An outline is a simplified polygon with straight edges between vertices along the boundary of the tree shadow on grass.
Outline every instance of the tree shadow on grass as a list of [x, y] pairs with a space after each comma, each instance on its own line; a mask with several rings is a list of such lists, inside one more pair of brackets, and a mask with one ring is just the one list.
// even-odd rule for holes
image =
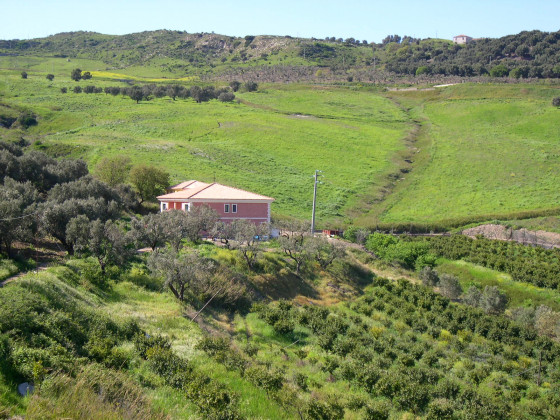
[[281, 270], [276, 274], [266, 274], [257, 276], [252, 279], [253, 286], [256, 293], [261, 298], [274, 300], [285, 299], [289, 300], [294, 298], [299, 295], [314, 299], [319, 298], [319, 294], [313, 285], [303, 279], [299, 276], [286, 270]]

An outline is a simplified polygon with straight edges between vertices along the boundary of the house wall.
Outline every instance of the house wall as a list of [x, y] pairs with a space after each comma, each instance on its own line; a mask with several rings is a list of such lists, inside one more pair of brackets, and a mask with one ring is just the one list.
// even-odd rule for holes
[[[221, 220], [225, 221], [239, 219], [246, 219], [256, 223], [270, 222], [270, 203], [237, 203], [233, 201], [231, 202], [227, 202], [191, 203], [194, 206], [206, 205], [217, 212]], [[167, 204], [167, 210], [178, 209], [178, 210], [182, 209], [182, 202], [169, 202], [161, 201]], [[225, 213], [225, 204], [230, 204], [230, 213]], [[232, 204], [237, 204], [237, 213], [232, 212]]]
[[[259, 223], [268, 222], [269, 208], [269, 203], [247, 203], [225, 202], [213, 202], [211, 203], [192, 203], [197, 206], [202, 205], [206, 205], [215, 210], [223, 221], [238, 219], [247, 219]], [[225, 204], [230, 204], [230, 213], [225, 213]], [[232, 204], [237, 204], [237, 213], [232, 212]]]

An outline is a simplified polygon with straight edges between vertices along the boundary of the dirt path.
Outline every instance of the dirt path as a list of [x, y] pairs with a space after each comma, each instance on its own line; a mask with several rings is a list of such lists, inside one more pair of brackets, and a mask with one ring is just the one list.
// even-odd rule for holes
[[49, 263], [45, 262], [43, 262], [37, 265], [37, 267], [33, 270], [29, 271], [21, 272], [13, 276], [8, 278], [0, 283], [0, 288], [5, 286], [7, 284], [30, 273], [36, 273], [40, 271], [43, 271], [47, 269]]

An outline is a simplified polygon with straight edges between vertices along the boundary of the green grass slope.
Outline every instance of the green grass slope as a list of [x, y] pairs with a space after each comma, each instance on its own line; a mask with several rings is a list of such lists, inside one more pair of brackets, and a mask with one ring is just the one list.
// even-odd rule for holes
[[399, 99], [422, 103], [428, 140], [421, 151], [425, 156], [423, 161], [399, 188], [397, 193], [387, 201], [381, 220], [385, 222], [426, 222], [491, 214], [505, 214], [528, 210], [556, 208], [560, 198], [557, 186], [560, 176], [556, 163], [560, 152], [559, 110], [551, 105], [551, 98], [559, 93], [558, 87], [517, 85], [513, 86], [478, 85], [459, 85], [432, 92], [404, 92], [392, 93]]
[[[318, 215], [322, 222], [344, 217], [345, 210], [356, 203], [357, 198], [382, 185], [385, 175], [394, 169], [397, 154], [405, 148], [403, 139], [411, 126], [405, 113], [390, 101], [373, 92], [336, 88], [316, 90], [305, 86], [298, 86], [287, 89], [264, 87], [257, 93], [238, 95], [245, 103], [223, 103], [214, 101], [198, 104], [191, 100], [156, 99], [138, 104], [126, 97], [101, 94], [62, 94], [59, 89], [64, 86], [71, 88], [77, 83], [57, 76], [52, 84], [41, 74], [31, 74], [26, 81], [17, 72], [4, 72], [0, 84], [1, 101], [12, 108], [29, 109], [39, 115], [39, 124], [22, 134], [28, 139], [39, 139], [45, 149], [71, 151], [72, 157], [82, 157], [93, 167], [101, 157], [117, 154], [129, 155], [134, 163], [145, 163], [158, 166], [170, 172], [172, 181], [191, 179], [212, 180], [274, 197], [273, 213], [302, 217], [310, 215], [313, 184], [311, 176], [316, 168], [324, 171], [324, 184], [320, 186]], [[21, 133], [15, 130], [0, 129], [5, 138], [18, 139]], [[79, 84], [103, 86], [118, 83], [93, 79]]]

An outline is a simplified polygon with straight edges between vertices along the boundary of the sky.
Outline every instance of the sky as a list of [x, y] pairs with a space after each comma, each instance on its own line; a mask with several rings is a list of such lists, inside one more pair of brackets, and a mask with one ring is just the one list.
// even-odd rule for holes
[[179, 0], [0, 0], [0, 39], [31, 39], [65, 32], [82, 30], [118, 35], [160, 29], [178, 30], [190, 32], [211, 32], [233, 36], [258, 35], [290, 35], [296, 37], [316, 38], [337, 37], [379, 42], [388, 34], [407, 35], [420, 38], [438, 38], [451, 39], [454, 35], [465, 34], [475, 38], [484, 37], [499, 37], [535, 29], [548, 32], [560, 30], [560, 0], [540, 0], [533, 2], [514, 0], [467, 0], [463, 1], [437, 0], [386, 0], [382, 1], [304, 0], [263, 1], [245, 0], [209, 0], [203, 1]]

